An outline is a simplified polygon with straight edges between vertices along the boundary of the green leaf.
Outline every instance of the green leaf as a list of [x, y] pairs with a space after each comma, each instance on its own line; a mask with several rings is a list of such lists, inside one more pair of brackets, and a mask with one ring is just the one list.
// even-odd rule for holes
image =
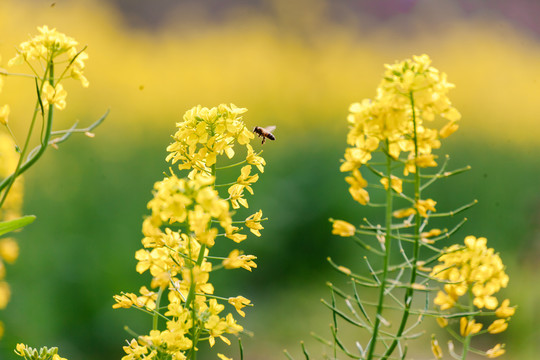
[[23, 227], [33, 222], [36, 218], [34, 215], [28, 215], [30, 216], [26, 216], [12, 220], [3, 222], [0, 222], [0, 235], [3, 235], [10, 232]]

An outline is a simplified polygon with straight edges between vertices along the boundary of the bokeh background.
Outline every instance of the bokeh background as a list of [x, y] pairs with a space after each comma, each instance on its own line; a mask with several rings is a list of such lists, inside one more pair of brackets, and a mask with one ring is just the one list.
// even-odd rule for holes
[[[69, 93], [67, 109], [57, 115], [57, 129], [66, 128], [77, 119], [88, 125], [110, 108], [110, 115], [92, 140], [81, 135], [51, 151], [26, 175], [25, 213], [37, 215], [37, 221], [16, 236], [22, 249], [17, 263], [8, 268], [8, 280], [12, 287], [12, 301], [0, 315], [8, 328], [0, 346], [0, 359], [12, 359], [15, 343], [23, 341], [32, 346], [57, 345], [68, 359], [120, 359], [127, 335], [124, 324], [141, 333], [149, 328], [151, 319], [133, 310], [112, 310], [113, 296], [121, 291], [135, 291], [149, 279], [136, 273], [134, 252], [141, 247], [141, 224], [153, 185], [167, 168], [165, 149], [183, 112], [195, 105], [213, 106], [229, 102], [250, 109], [244, 118], [249, 126], [277, 125], [276, 141], [263, 146], [268, 165], [250, 201], [251, 209], [262, 209], [269, 218], [263, 236], [245, 241], [246, 252], [257, 254], [259, 268], [249, 275], [240, 271], [217, 275], [216, 287], [225, 294], [246, 296], [255, 302], [242, 324], [257, 336], [243, 339], [246, 359], [280, 359], [284, 348], [299, 356], [299, 342], [304, 339], [314, 354], [320, 349], [309, 336], [311, 330], [328, 336], [329, 313], [319, 302], [329, 295], [324, 282], [338, 278], [326, 261], [327, 255], [353, 268], [365, 253], [330, 233], [329, 217], [359, 223], [370, 211], [353, 203], [338, 167], [345, 147], [348, 104], [373, 96], [385, 63], [424, 53], [431, 55], [434, 66], [448, 74], [449, 80], [457, 85], [450, 97], [463, 115], [460, 130], [445, 142], [439, 154], [451, 154], [451, 169], [471, 164], [472, 171], [438, 183], [431, 193], [441, 210], [450, 210], [478, 198], [479, 204], [463, 215], [470, 219], [452, 241], [461, 242], [466, 235], [486, 236], [503, 258], [511, 281], [506, 293], [519, 308], [508, 329], [495, 340], [507, 343], [507, 359], [537, 359], [540, 348], [540, 289], [538, 282], [540, 243], [540, 4], [535, 0], [460, 0], [450, 1], [380, 0], [304, 0], [200, 1], [156, 0], [76, 1], [0, 0], [0, 66], [5, 67], [16, 46], [45, 23], [88, 45], [87, 75], [91, 87], [83, 89], [74, 81], [66, 86]], [[33, 82], [7, 77], [0, 101], [12, 105], [11, 122], [18, 134], [24, 134], [33, 105]], [[428, 336], [419, 345], [429, 357]]]

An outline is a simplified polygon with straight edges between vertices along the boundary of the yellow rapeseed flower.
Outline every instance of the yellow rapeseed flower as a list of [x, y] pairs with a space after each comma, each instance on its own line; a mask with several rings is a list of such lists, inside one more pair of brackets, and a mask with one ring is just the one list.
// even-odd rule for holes
[[495, 312], [496, 316], [500, 318], [507, 318], [513, 316], [515, 312], [515, 308], [509, 307], [509, 299], [505, 299], [500, 306]]
[[495, 320], [488, 328], [488, 332], [492, 334], [496, 334], [502, 332], [506, 330], [508, 326], [508, 322], [504, 319], [497, 319], [499, 320]]
[[261, 224], [262, 214], [262, 210], [259, 210], [258, 212], [249, 216], [245, 221], [246, 226], [249, 228], [252, 233], [259, 237], [261, 236], [260, 231], [258, 231], [264, 229], [262, 225]]
[[505, 353], [504, 346], [503, 344], [501, 347], [501, 344], [498, 344], [491, 349], [490, 349], [486, 352], [486, 356], [489, 358], [496, 358], [504, 354]]
[[403, 208], [405, 209], [400, 209], [395, 211], [392, 213], [393, 217], [399, 218], [403, 218], [408, 217], [412, 215], [416, 214], [417, 211], [413, 208]]
[[19, 252], [19, 247], [17, 242], [12, 238], [5, 238], [0, 240], [0, 258], [4, 259], [7, 263], [14, 263], [17, 258], [18, 258]]
[[[398, 193], [402, 193], [403, 192], [402, 187], [402, 180], [392, 175], [390, 183], [391, 183], [391, 188]], [[383, 177], [380, 181], [383, 186], [384, 186], [385, 190], [387, 190], [389, 185], [388, 183], [388, 179], [387, 177]]]
[[143, 355], [148, 353], [148, 350], [146, 346], [140, 346], [138, 342], [134, 339], [129, 343], [129, 346], [124, 346], [123, 348], [124, 350], [127, 355], [123, 357], [122, 356], [122, 360], [134, 360], [138, 359]]
[[343, 237], [347, 237], [354, 236], [356, 232], [356, 230], [355, 226], [345, 221], [341, 220], [333, 220], [333, 223], [332, 234], [338, 235]]
[[426, 217], [428, 216], [427, 211], [431, 211], [434, 212], [436, 211], [435, 206], [437, 202], [431, 199], [426, 199], [428, 200], [418, 200], [418, 201], [415, 206], [418, 211], [418, 214], [422, 217]]
[[243, 268], [251, 272], [251, 268], [256, 268], [257, 266], [255, 262], [256, 256], [252, 255], [243, 255], [241, 251], [235, 249], [229, 254], [227, 258], [223, 260], [223, 266], [227, 269]]
[[7, 126], [9, 114], [10, 113], [10, 109], [9, 105], [6, 104], [1, 107], [0, 108], [0, 123]]
[[350, 185], [349, 191], [351, 194], [354, 200], [358, 201], [360, 204], [365, 205], [369, 202], [369, 195], [365, 188], [367, 186], [367, 182], [362, 176], [359, 170], [355, 169], [352, 175], [345, 178], [345, 179]]
[[44, 99], [43, 105], [46, 110], [49, 105], [53, 105], [59, 110], [65, 109], [66, 105], [66, 99], [67, 93], [61, 84], [57, 84], [54, 88], [48, 82], [44, 84], [42, 91], [42, 99]]
[[[88, 87], [89, 83], [83, 73], [85, 66], [84, 62], [88, 57], [87, 52], [77, 49], [77, 41], [54, 29], [49, 29], [46, 25], [38, 28], [39, 34], [24, 42], [19, 45], [16, 56], [7, 62], [9, 66], [19, 65], [25, 62], [38, 61], [43, 64], [50, 61], [60, 64], [67, 64], [64, 73], [68, 74], [73, 78], [80, 81], [83, 87]], [[44, 69], [47, 67], [42, 65]]]
[[436, 320], [440, 327], [443, 328], [447, 326], [448, 326], [448, 320], [445, 318], [441, 317], [437, 317]]
[[17, 343], [16, 346], [15, 353], [20, 356], [24, 356], [24, 351], [25, 351], [27, 346], [25, 344], [21, 343]]
[[481, 329], [483, 325], [480, 323], [476, 323], [474, 319], [469, 320], [465, 317], [461, 317], [460, 322], [460, 334], [465, 337], [471, 335], [478, 333]]
[[247, 306], [251, 306], [251, 301], [248, 299], [242, 296], [238, 296], [236, 297], [232, 297], [228, 299], [229, 303], [234, 306], [238, 313], [243, 317], [245, 317], [245, 312], [241, 310], [243, 307]]

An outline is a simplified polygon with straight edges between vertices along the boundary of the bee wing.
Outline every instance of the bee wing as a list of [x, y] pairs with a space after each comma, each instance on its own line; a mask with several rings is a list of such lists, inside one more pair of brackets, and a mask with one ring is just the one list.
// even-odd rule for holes
[[272, 125], [273, 126], [268, 126], [264, 128], [267, 132], [273, 132], [276, 128], [276, 126]]

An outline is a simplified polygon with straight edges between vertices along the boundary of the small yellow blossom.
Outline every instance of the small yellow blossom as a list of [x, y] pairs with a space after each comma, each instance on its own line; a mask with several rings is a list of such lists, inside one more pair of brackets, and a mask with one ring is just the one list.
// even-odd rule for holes
[[442, 328], [446, 327], [448, 324], [448, 320], [445, 318], [441, 317], [437, 317], [436, 320], [439, 326]]
[[433, 228], [435, 229], [431, 229], [429, 232], [425, 232], [421, 233], [421, 237], [423, 238], [427, 238], [439, 236], [442, 233], [440, 229], [439, 229]]
[[247, 239], [247, 235], [236, 232], [234, 231], [238, 228], [234, 227], [232, 228], [234, 229], [233, 231], [226, 234], [226, 237], [232, 240], [237, 243], [239, 243]]
[[[402, 193], [403, 192], [402, 187], [402, 180], [392, 175], [391, 178], [391, 188], [398, 193]], [[383, 177], [380, 181], [386, 190], [388, 189], [388, 179], [387, 177]]]
[[261, 235], [259, 230], [260, 230], [264, 229], [262, 225], [261, 224], [262, 214], [262, 210], [260, 210], [256, 213], [251, 215], [247, 218], [246, 217], [245, 223], [248, 228], [250, 228], [250, 231], [257, 236], [260, 237]]
[[501, 344], [498, 344], [491, 349], [490, 349], [486, 352], [486, 356], [489, 358], [496, 358], [504, 354], [505, 353], [504, 346], [503, 344], [501, 347]]
[[508, 326], [508, 322], [504, 319], [497, 319], [499, 320], [495, 320], [488, 328], [488, 332], [492, 334], [496, 334], [502, 332], [506, 330]]
[[515, 308], [511, 307], [509, 307], [509, 303], [510, 303], [509, 299], [505, 299], [500, 306], [495, 312], [496, 316], [500, 318], [507, 318], [513, 316], [515, 312]]
[[470, 320], [469, 320], [465, 317], [461, 317], [460, 322], [460, 334], [465, 337], [478, 333], [481, 329], [483, 325], [480, 323], [476, 323], [474, 319]]
[[251, 268], [256, 268], [257, 266], [254, 261], [256, 257], [252, 255], [243, 255], [240, 251], [235, 249], [229, 255], [223, 262], [224, 267], [227, 269], [243, 268], [251, 272]]
[[367, 186], [367, 182], [362, 176], [359, 170], [355, 169], [352, 175], [354, 176], [349, 176], [344, 179], [351, 185], [349, 189], [351, 195], [352, 195], [353, 199], [360, 203], [360, 204], [365, 205], [369, 202], [369, 195], [365, 188]]
[[266, 166], [266, 162], [265, 162], [264, 158], [263, 158], [255, 153], [252, 146], [248, 144], [246, 146], [248, 152], [246, 158], [246, 160], [248, 164], [256, 166], [261, 173], [265, 172], [264, 171], [264, 166]]
[[15, 262], [15, 261], [18, 257], [19, 253], [19, 247], [16, 241], [12, 238], [3, 238], [5, 239], [0, 239], [0, 258], [3, 258], [6, 262], [11, 264]]
[[7, 126], [9, 114], [10, 113], [10, 109], [9, 105], [6, 104], [1, 107], [0, 108], [0, 123]]
[[442, 291], [439, 291], [435, 299], [434, 300], [434, 304], [439, 305], [441, 310], [446, 310], [451, 308], [455, 305], [456, 301], [456, 297], [455, 299], [454, 297], [449, 295]]
[[235, 307], [238, 313], [243, 317], [245, 317], [245, 312], [241, 310], [243, 307], [247, 306], [251, 306], [251, 301], [248, 299], [242, 296], [238, 296], [233, 298], [232, 297], [228, 299], [228, 302]]
[[233, 360], [233, 359], [226, 356], [220, 353], [216, 354], [218, 355], [219, 359], [224, 360]]
[[428, 200], [418, 200], [418, 201], [415, 207], [418, 211], [419, 215], [422, 217], [427, 217], [427, 211], [431, 211], [435, 212], [436, 211], [435, 207], [436, 203], [437, 202], [431, 199], [426, 199]]
[[250, 185], [254, 183], [258, 180], [259, 176], [258, 174], [252, 175], [250, 175], [252, 166], [248, 165], [245, 165], [241, 170], [241, 174], [236, 181], [237, 185], [242, 186], [246, 189], [247, 189], [249, 193], [253, 195], [253, 190]]
[[20, 356], [24, 356], [24, 353], [27, 347], [25, 344], [21, 343], [17, 343], [15, 351], [16, 354]]
[[140, 346], [138, 342], [134, 339], [132, 339], [128, 346], [123, 347], [124, 351], [127, 355], [123, 357], [122, 356], [122, 360], [133, 360], [138, 359], [143, 355], [148, 353], [148, 350], [146, 346]]
[[427, 244], [431, 244], [435, 243], [435, 240], [429, 238], [438, 236], [443, 232], [439, 229], [432, 229], [428, 232], [422, 232], [420, 236], [420, 240], [425, 243]]
[[445, 138], [449, 136], [455, 132], [459, 127], [459, 126], [456, 122], [452, 121], [451, 121], [447, 123], [439, 132], [441, 138]]
[[334, 220], [333, 223], [332, 234], [338, 235], [343, 237], [347, 237], [354, 236], [356, 232], [356, 230], [355, 226], [345, 221], [339, 220]]
[[248, 204], [247, 200], [243, 197], [243, 193], [244, 187], [240, 185], [236, 184], [233, 184], [228, 190], [230, 197], [231, 204], [234, 210], [240, 208], [240, 205], [246, 208], [248, 208]]
[[67, 93], [61, 84], [57, 84], [55, 88], [47, 82], [43, 85], [42, 94], [42, 99], [45, 100], [43, 104], [44, 108], [48, 108], [49, 104], [55, 106], [59, 110], [63, 110], [66, 106], [66, 99]]
[[397, 210], [392, 213], [393, 217], [399, 218], [403, 218], [408, 217], [412, 215], [416, 214], [416, 210], [413, 208], [407, 208], [403, 209]]
[[117, 302], [112, 306], [114, 309], [123, 308], [129, 308], [137, 304], [138, 300], [136, 295], [132, 293], [125, 293], [127, 294], [118, 295], [114, 295], [113, 299]]

